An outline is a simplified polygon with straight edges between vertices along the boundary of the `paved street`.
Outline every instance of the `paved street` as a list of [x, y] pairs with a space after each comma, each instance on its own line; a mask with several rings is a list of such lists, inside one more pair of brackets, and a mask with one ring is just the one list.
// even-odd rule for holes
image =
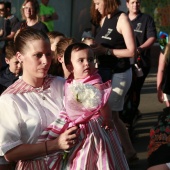
[[157, 99], [156, 86], [156, 68], [155, 68], [151, 70], [151, 71], [145, 82], [144, 86], [142, 90], [141, 101], [140, 106], [139, 108], [142, 114], [142, 116], [138, 121], [135, 127], [135, 131], [136, 137], [133, 143], [134, 146], [138, 154], [139, 160], [137, 164], [133, 165], [130, 170], [146, 170], [147, 168], [147, 148], [149, 141], [149, 131], [150, 129], [154, 124], [157, 120], [157, 118], [158, 114], [162, 112], [162, 110], [165, 106], [164, 102], [163, 104], [159, 103]]

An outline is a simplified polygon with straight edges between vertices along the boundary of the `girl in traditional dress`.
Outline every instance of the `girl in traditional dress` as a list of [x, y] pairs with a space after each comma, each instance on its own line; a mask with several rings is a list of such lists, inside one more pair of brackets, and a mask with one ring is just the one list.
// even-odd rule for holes
[[68, 46], [65, 52], [64, 57], [65, 64], [67, 68], [71, 73], [66, 81], [65, 86], [65, 97], [64, 101], [65, 105], [65, 110], [61, 112], [60, 119], [58, 119], [54, 122], [44, 131], [40, 137], [38, 142], [43, 142], [50, 139], [56, 138], [57, 135], [73, 126], [79, 126], [79, 140], [72, 140], [73, 144], [77, 144], [70, 150], [67, 150], [48, 155], [47, 159], [46, 159], [50, 169], [55, 170], [63, 169], [66, 170], [103, 170], [101, 169], [110, 170], [129, 170], [118, 136], [117, 131], [112, 120], [111, 110], [109, 106], [107, 101], [110, 94], [111, 88], [111, 82], [102, 83], [101, 77], [100, 77], [95, 68], [94, 57], [94, 53], [90, 46], [83, 43], [75, 43]]

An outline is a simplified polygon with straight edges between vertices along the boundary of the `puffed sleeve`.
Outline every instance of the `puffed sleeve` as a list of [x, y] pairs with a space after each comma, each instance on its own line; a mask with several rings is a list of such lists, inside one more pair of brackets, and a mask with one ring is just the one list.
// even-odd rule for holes
[[21, 126], [21, 119], [19, 115], [19, 111], [15, 104], [15, 102], [13, 99], [12, 95], [6, 94], [7, 95], [2, 95], [0, 98], [0, 136], [0, 155], [2, 156], [9, 150], [21, 144], [22, 144], [21, 137], [20, 124]]

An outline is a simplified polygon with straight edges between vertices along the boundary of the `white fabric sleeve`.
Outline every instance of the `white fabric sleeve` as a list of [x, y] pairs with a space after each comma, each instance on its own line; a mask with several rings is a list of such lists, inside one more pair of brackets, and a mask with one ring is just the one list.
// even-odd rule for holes
[[20, 121], [21, 123], [19, 112], [13, 100], [11, 95], [4, 95], [0, 97], [0, 132], [0, 155], [2, 156], [9, 150], [21, 144], [22, 144], [21, 138], [20, 127]]

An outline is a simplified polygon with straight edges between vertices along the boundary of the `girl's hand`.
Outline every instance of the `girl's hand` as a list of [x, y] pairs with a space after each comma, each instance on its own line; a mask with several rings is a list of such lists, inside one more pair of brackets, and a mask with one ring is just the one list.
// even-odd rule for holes
[[57, 137], [55, 140], [56, 140], [57, 146], [58, 149], [67, 150], [73, 147], [77, 143], [78, 139], [78, 134], [76, 133], [78, 129], [78, 127], [74, 126], [76, 127], [72, 127], [68, 129]]
[[104, 119], [104, 120], [101, 127], [105, 128], [105, 130], [113, 130], [114, 128], [114, 121], [111, 119]]

